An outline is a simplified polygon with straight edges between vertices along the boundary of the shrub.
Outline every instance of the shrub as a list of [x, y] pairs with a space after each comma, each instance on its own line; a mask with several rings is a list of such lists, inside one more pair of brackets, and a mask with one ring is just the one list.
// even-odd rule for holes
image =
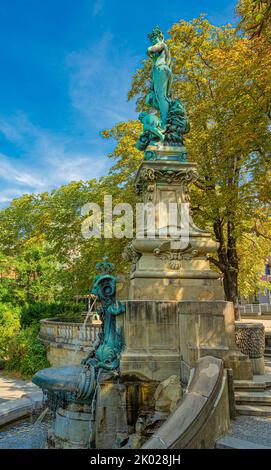
[[24, 376], [31, 376], [39, 370], [51, 366], [46, 356], [46, 349], [38, 339], [39, 327], [38, 322], [34, 322], [31, 326], [24, 328], [9, 342], [8, 349], [8, 358], [5, 369], [11, 371], [18, 371]]
[[83, 313], [84, 306], [82, 303], [76, 304], [77, 303], [54, 302], [33, 302], [35, 303], [28, 304], [22, 307], [21, 316], [21, 323], [22, 327], [26, 327], [31, 325], [31, 324], [45, 318], [57, 317], [64, 318], [72, 318], [80, 321]]
[[0, 303], [0, 358], [3, 359], [7, 358], [9, 347], [10, 341], [16, 336], [20, 329], [20, 309], [10, 304]]

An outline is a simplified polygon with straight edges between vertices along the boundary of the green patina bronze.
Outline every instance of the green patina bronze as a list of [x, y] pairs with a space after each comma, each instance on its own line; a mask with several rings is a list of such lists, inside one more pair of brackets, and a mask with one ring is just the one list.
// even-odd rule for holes
[[162, 127], [165, 129], [167, 121], [167, 116], [169, 108], [169, 97], [172, 78], [171, 61], [171, 56], [167, 45], [164, 40], [164, 37], [159, 27], [157, 25], [149, 36], [152, 45], [148, 49], [147, 53], [153, 62], [152, 71], [151, 86], [145, 102], [155, 109], [160, 111]]
[[121, 333], [116, 330], [116, 316], [117, 316], [125, 312], [125, 307], [123, 303], [116, 301], [116, 278], [111, 274], [114, 269], [113, 264], [108, 262], [106, 257], [103, 262], [97, 264], [97, 268], [100, 274], [95, 277], [93, 287], [91, 292], [99, 299], [101, 305], [99, 311], [102, 322], [102, 331], [93, 351], [84, 362], [84, 364], [91, 365], [96, 369], [115, 370], [119, 367], [120, 356], [123, 346], [122, 337]]
[[[138, 150], [145, 151], [144, 159], [150, 159], [150, 151], [146, 148], [164, 146], [173, 147], [183, 147], [180, 151], [180, 157], [170, 158], [183, 161], [187, 161], [187, 153], [185, 148], [183, 135], [188, 132], [190, 128], [184, 104], [181, 103], [178, 99], [174, 99], [171, 94], [172, 73], [170, 52], [160, 28], [157, 25], [149, 36], [151, 44], [147, 52], [153, 62], [150, 89], [146, 99], [146, 104], [154, 110], [150, 113], [141, 113], [139, 117], [143, 125], [143, 131], [139, 138], [137, 145]], [[151, 149], [151, 159], [160, 159], [153, 148]], [[154, 113], [159, 112], [160, 118]]]
[[79, 403], [91, 403], [97, 383], [102, 372], [118, 372], [121, 352], [123, 348], [122, 332], [117, 330], [116, 321], [116, 316], [125, 313], [125, 307], [123, 303], [116, 301], [116, 279], [112, 274], [114, 267], [105, 257], [103, 262], [97, 264], [97, 269], [100, 273], [95, 277], [93, 287], [91, 292], [96, 296], [100, 304], [99, 311], [102, 322], [101, 332], [99, 336], [87, 358], [82, 361], [81, 365], [59, 367], [45, 369], [40, 371], [35, 374], [32, 380], [35, 384], [42, 388], [47, 398], [48, 404], [52, 409], [63, 407], [72, 402]]
[[164, 141], [164, 135], [160, 119], [156, 115], [152, 114], [148, 114], [147, 112], [143, 112], [139, 115], [139, 119], [143, 125], [143, 132], [140, 137], [138, 141], [136, 147], [137, 145], [138, 150], [145, 150], [147, 146], [151, 145], [155, 145], [160, 142]]

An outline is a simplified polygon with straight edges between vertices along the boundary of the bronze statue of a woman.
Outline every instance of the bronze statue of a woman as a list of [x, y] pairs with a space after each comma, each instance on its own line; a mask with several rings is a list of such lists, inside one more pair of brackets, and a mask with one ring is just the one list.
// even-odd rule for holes
[[162, 128], [166, 127], [167, 116], [169, 109], [169, 92], [172, 80], [171, 57], [167, 44], [165, 43], [163, 34], [157, 25], [149, 35], [152, 44], [148, 49], [148, 55], [153, 59], [152, 76], [152, 81], [150, 91], [145, 102], [152, 107], [160, 111]]
[[140, 114], [139, 118], [143, 125], [143, 131], [140, 136], [136, 145], [139, 150], [144, 151], [144, 159], [155, 159], [159, 158], [154, 148], [148, 150], [148, 147], [159, 147], [163, 146], [178, 147], [178, 157], [171, 157], [185, 162], [187, 158], [187, 151], [184, 145], [184, 139], [183, 135], [189, 131], [189, 123], [184, 104], [178, 99], [172, 97], [170, 92], [172, 80], [171, 57], [169, 48], [159, 27], [157, 25], [149, 35], [152, 45], [149, 47], [147, 52], [153, 63], [152, 68], [150, 89], [146, 98], [146, 104], [154, 109], [149, 113], [144, 112]]

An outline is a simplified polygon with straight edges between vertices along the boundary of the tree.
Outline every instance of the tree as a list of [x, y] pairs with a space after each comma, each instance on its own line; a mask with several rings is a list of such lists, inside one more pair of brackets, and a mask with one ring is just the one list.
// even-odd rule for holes
[[[270, 220], [264, 222], [260, 227], [256, 227], [255, 230], [250, 233], [245, 233], [238, 244], [238, 251], [240, 259], [239, 272], [239, 290], [241, 295], [246, 299], [250, 296], [255, 296], [260, 290], [262, 291], [267, 288], [270, 290], [270, 283], [263, 280], [259, 273], [264, 273], [265, 263], [271, 252], [271, 246], [269, 234], [271, 233], [271, 224]], [[261, 236], [256, 232], [261, 231]]]
[[27, 195], [13, 201], [10, 206], [0, 212], [0, 227], [2, 236], [0, 244], [2, 274], [1, 285], [2, 300], [21, 303], [43, 299], [52, 300], [70, 300], [77, 294], [83, 295], [89, 293], [91, 282], [96, 273], [95, 266], [107, 254], [116, 265], [117, 272], [125, 272], [128, 268], [127, 263], [122, 259], [121, 254], [127, 241], [118, 239], [84, 239], [81, 232], [83, 218], [81, 214], [81, 209], [87, 202], [97, 203], [103, 208], [104, 195], [113, 195], [113, 205], [119, 202], [123, 202], [122, 195], [127, 193], [127, 200], [134, 200], [133, 192], [128, 196], [129, 190], [120, 184], [119, 175], [110, 175], [99, 180], [92, 180], [85, 182], [72, 182], [55, 190], [51, 194]]
[[31, 246], [27, 246], [19, 255], [7, 256], [2, 255], [0, 261], [1, 266], [0, 299], [1, 302], [9, 302], [22, 305], [26, 302], [42, 300], [53, 300], [57, 294], [59, 285], [57, 277], [58, 269], [56, 259], [49, 251], [48, 247], [45, 242], [43, 244]]
[[[238, 281], [241, 251], [243, 237], [253, 232], [256, 220], [261, 222], [270, 216], [269, 207], [266, 203], [268, 196], [268, 175], [270, 175], [270, 126], [271, 59], [270, 54], [262, 55], [259, 50], [251, 47], [248, 39], [237, 34], [231, 26], [215, 27], [202, 17], [190, 22], [181, 21], [173, 26], [169, 32], [170, 37], [168, 43], [173, 57], [174, 73], [173, 91], [175, 95], [186, 103], [191, 123], [191, 131], [186, 141], [191, 161], [196, 161], [199, 166], [200, 178], [196, 188], [192, 195], [194, 213], [197, 220], [212, 231], [219, 245], [217, 257], [209, 259], [224, 274], [224, 289], [227, 300], [233, 301], [238, 312]], [[136, 122], [128, 122], [121, 125], [122, 133], [118, 132], [119, 124], [110, 132], [118, 140], [114, 155], [118, 160], [118, 169], [127, 166], [129, 137], [136, 131]], [[150, 72], [150, 61], [143, 61], [142, 67], [135, 74], [129, 98], [137, 97], [137, 111], [144, 110]], [[137, 154], [133, 151], [132, 165]]]
[[239, 28], [241, 28], [253, 38], [264, 36], [270, 40], [271, 38], [271, 0], [239, 0], [236, 10], [241, 17]]
[[[215, 268], [223, 273], [226, 299], [234, 302], [237, 311], [239, 293], [246, 294], [255, 288], [257, 272], [261, 270], [266, 254], [271, 249], [270, 230], [270, 204], [271, 149], [270, 128], [271, 106], [271, 57], [264, 38], [250, 39], [235, 31], [231, 26], [215, 27], [202, 17], [189, 22], [181, 21], [170, 28], [168, 42], [173, 58], [174, 74], [173, 93], [186, 104], [191, 123], [191, 130], [186, 141], [189, 152], [189, 159], [198, 163], [200, 177], [192, 192], [192, 204], [193, 216], [199, 225], [210, 230], [218, 243], [217, 257], [209, 258]], [[71, 298], [75, 294], [87, 293], [92, 279], [95, 274], [95, 264], [106, 254], [115, 262], [118, 272], [127, 272], [129, 266], [120, 256], [127, 241], [123, 239], [83, 239], [81, 232], [82, 218], [80, 208], [88, 202], [95, 202], [102, 206], [104, 195], [113, 195], [113, 204], [124, 201], [135, 205], [134, 177], [143, 155], [134, 147], [142, 128], [140, 121], [132, 120], [117, 124], [110, 130], [103, 130], [103, 137], [115, 139], [116, 145], [109, 157], [113, 162], [109, 175], [98, 180], [72, 182], [52, 192], [39, 195], [27, 195], [13, 201], [8, 208], [0, 212], [1, 251], [9, 260], [21, 262], [32, 251], [37, 249], [46, 265], [49, 256], [56, 268], [53, 275], [45, 276], [54, 295]], [[148, 89], [151, 63], [146, 59], [135, 75], [129, 97], [137, 97], [137, 111], [146, 110], [145, 99]], [[41, 292], [46, 283], [37, 283], [36, 295]]]
[[20, 312], [19, 308], [16, 308], [10, 304], [4, 304], [0, 302], [0, 359], [6, 359], [8, 353], [9, 343], [20, 330]]

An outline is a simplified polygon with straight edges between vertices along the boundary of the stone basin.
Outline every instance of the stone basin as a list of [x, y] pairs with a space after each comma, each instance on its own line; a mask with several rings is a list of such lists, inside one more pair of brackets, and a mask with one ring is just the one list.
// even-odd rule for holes
[[47, 368], [39, 371], [33, 376], [32, 380], [34, 384], [38, 386], [44, 390], [61, 391], [65, 391], [74, 393], [77, 392], [80, 375], [83, 370], [83, 366], [77, 365], [69, 366]]
[[40, 387], [46, 395], [48, 402], [50, 408], [54, 409], [58, 406], [65, 406], [69, 403], [88, 403], [88, 401], [91, 397], [95, 378], [95, 373], [93, 368], [89, 368], [83, 365], [71, 365], [73, 366], [54, 367], [45, 369], [37, 372], [32, 379], [33, 383]]

